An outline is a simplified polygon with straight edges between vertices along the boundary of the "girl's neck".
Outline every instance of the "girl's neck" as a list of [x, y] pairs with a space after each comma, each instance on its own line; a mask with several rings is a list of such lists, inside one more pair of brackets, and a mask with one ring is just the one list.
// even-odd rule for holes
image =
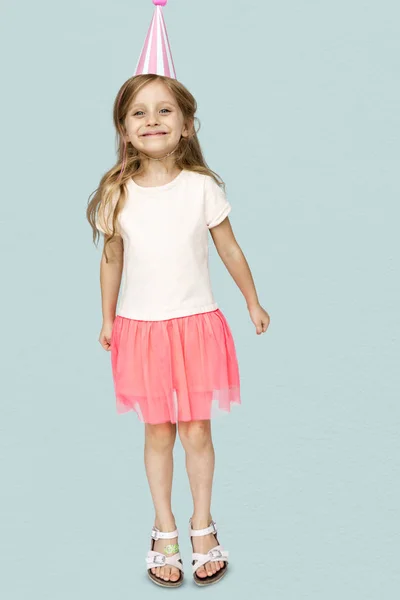
[[176, 166], [174, 157], [170, 156], [163, 160], [157, 161], [145, 158], [143, 163], [144, 169], [143, 173], [139, 176], [134, 176], [133, 179], [138, 182], [143, 182], [149, 185], [162, 185], [171, 181], [180, 173], [181, 169]]

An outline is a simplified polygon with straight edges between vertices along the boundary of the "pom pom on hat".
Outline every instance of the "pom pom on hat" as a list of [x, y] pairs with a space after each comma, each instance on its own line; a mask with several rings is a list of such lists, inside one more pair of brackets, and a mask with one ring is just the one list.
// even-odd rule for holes
[[165, 6], [167, 4], [167, 0], [153, 0], [153, 4], [156, 5]]

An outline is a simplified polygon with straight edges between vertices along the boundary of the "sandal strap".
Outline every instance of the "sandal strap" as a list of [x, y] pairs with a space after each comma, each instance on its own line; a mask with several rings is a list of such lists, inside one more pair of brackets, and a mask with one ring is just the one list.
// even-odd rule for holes
[[167, 532], [161, 532], [157, 527], [153, 526], [151, 534], [151, 536], [154, 540], [163, 539], [170, 539], [178, 537], [178, 529], [173, 530], [175, 531]]
[[153, 568], [160, 567], [167, 565], [173, 566], [179, 569], [183, 572], [183, 565], [182, 565], [180, 552], [170, 556], [165, 556], [167, 555], [151, 550], [148, 552], [146, 557], [147, 569]]
[[212, 520], [210, 525], [206, 528], [200, 529], [192, 529], [191, 524], [191, 519], [189, 519], [189, 536], [203, 536], [212, 533], [212, 534], [216, 534], [217, 533], [217, 529], [216, 522]]
[[193, 573], [200, 567], [204, 565], [205, 563], [210, 562], [225, 561], [226, 563], [229, 556], [229, 552], [223, 549], [222, 545], [218, 545], [209, 550], [207, 554], [196, 553], [192, 553], [192, 559], [194, 562], [192, 566]]

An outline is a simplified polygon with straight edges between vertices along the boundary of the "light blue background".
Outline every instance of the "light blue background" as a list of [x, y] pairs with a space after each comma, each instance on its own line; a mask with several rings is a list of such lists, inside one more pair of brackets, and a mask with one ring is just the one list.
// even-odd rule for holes
[[[230, 575], [205, 593], [211, 598], [241, 598], [246, 594], [284, 600], [317, 599], [390, 600], [399, 594], [399, 270], [399, 92], [400, 34], [398, 2], [385, 0], [289, 1], [285, 2], [170, 0], [164, 12], [178, 78], [193, 92], [199, 104], [200, 138], [207, 162], [226, 182], [234, 231], [252, 270], [261, 302], [272, 318], [268, 333], [257, 337], [241, 294], [213, 248], [211, 263], [214, 292], [234, 332], [241, 369], [243, 405], [213, 424], [216, 464], [212, 513], [219, 527], [220, 541], [231, 553]], [[132, 75], [154, 10], [150, 0], [8, 1], [1, 8], [2, 91], [1, 100], [2, 159], [1, 258], [2, 265], [1, 484], [1, 596], [10, 600], [153, 599], [167, 593], [146, 580], [144, 558], [150, 543], [153, 509], [143, 466], [143, 427], [134, 414], [116, 415], [109, 356], [97, 343], [101, 322], [99, 275], [100, 247], [96, 250], [85, 218], [86, 200], [115, 159], [115, 136], [111, 119], [113, 100], [121, 84]], [[182, 449], [177, 440], [173, 502], [187, 574], [186, 584], [174, 593], [187, 598], [201, 592], [192, 584], [187, 524], [192, 508]]]

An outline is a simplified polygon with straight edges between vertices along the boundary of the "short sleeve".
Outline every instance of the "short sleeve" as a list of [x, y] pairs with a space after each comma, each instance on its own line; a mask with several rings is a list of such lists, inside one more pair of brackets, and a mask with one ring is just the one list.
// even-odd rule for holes
[[[114, 195], [113, 201], [108, 203], [105, 207], [100, 206], [97, 212], [95, 221], [97, 229], [103, 233], [108, 233], [112, 231], [112, 225], [113, 213], [117, 202], [118, 196]], [[107, 225], [108, 231], [105, 230]]]
[[205, 186], [204, 190], [205, 196], [204, 200], [205, 202], [205, 214], [207, 227], [210, 229], [221, 223], [228, 215], [232, 208], [223, 189], [217, 184], [213, 177], [207, 175], [205, 178]]

